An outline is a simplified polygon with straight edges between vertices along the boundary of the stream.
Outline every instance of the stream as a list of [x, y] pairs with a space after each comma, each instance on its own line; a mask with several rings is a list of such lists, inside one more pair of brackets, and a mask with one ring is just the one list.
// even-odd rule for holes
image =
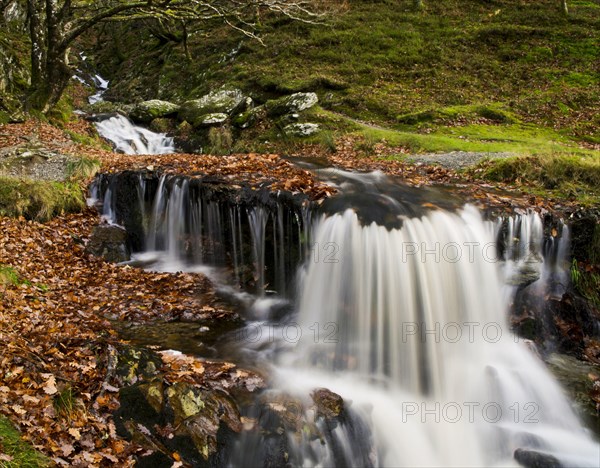
[[[578, 418], [559, 384], [525, 342], [511, 333], [508, 318], [510, 301], [520, 283], [531, 282], [547, 295], [561, 295], [568, 282], [569, 227], [561, 224], [557, 233], [545, 234], [542, 220], [536, 212], [524, 212], [500, 219], [487, 219], [474, 206], [464, 205], [445, 189], [415, 189], [380, 173], [363, 174], [318, 170], [320, 178], [338, 187], [339, 193], [319, 207], [273, 195], [251, 199], [227, 198], [199, 181], [181, 176], [130, 176], [126, 184], [118, 175], [98, 177], [91, 188], [91, 202], [101, 204], [102, 216], [109, 222], [125, 225], [137, 241], [133, 263], [153, 270], [203, 272], [210, 277], [220, 292], [239, 304], [245, 326], [213, 337], [209, 345], [196, 343], [204, 338], [181, 323], [163, 329], [166, 342], [156, 335], [157, 344], [212, 358], [235, 359], [238, 364], [258, 368], [271, 376], [271, 387], [305, 402], [317, 388], [326, 388], [340, 395], [349, 406], [350, 417], [332, 429], [328, 443], [310, 436], [309, 430], [288, 434], [287, 462], [294, 466], [517, 466], [515, 451], [519, 450], [520, 462], [542, 466], [598, 466], [600, 447]], [[125, 153], [174, 152], [169, 138], [132, 126], [125, 118], [115, 117], [98, 124], [98, 132]], [[241, 437], [229, 462], [231, 466], [265, 466], [269, 457], [267, 434]], [[172, 340], [181, 335], [188, 344]]]

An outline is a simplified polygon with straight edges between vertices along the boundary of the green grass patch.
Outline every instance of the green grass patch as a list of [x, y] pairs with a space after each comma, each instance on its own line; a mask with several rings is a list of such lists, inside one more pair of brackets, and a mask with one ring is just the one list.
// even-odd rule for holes
[[85, 157], [82, 157], [75, 160], [71, 161], [67, 164], [67, 173], [70, 179], [82, 180], [86, 180], [92, 178], [100, 170], [101, 164], [99, 160]]
[[483, 168], [483, 177], [488, 180], [519, 184], [529, 186], [533, 192], [537, 192], [547, 197], [554, 197], [576, 201], [584, 205], [594, 205], [600, 201], [600, 156], [596, 155], [551, 154], [532, 156], [525, 156], [494, 160], [483, 163], [475, 172], [480, 172]]
[[29, 444], [22, 439], [20, 434], [14, 427], [6, 417], [0, 415], [0, 454], [6, 455], [11, 458], [11, 461], [4, 461], [0, 460], [0, 468], [33, 468], [51, 466], [50, 461], [45, 456], [38, 452]]
[[83, 189], [77, 182], [64, 182], [36, 181], [25, 179], [19, 179], [11, 177], [0, 177], [0, 216], [23, 216], [28, 219], [40, 221], [46, 221], [57, 215], [69, 212], [76, 212], [82, 210], [85, 205]]

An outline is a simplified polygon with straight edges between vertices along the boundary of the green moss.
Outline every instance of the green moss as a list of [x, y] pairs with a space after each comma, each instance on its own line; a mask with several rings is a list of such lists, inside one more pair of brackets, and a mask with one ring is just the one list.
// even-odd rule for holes
[[23, 440], [20, 434], [9, 421], [5, 417], [0, 415], [0, 453], [13, 457], [11, 461], [0, 461], [0, 468], [26, 468], [45, 467], [51, 465], [50, 460], [38, 452], [28, 443]]
[[37, 181], [7, 177], [0, 177], [0, 216], [23, 216], [28, 219], [44, 221], [62, 213], [79, 211], [85, 207], [83, 191], [78, 183], [72, 182], [64, 182]]
[[4, 264], [0, 264], [0, 285], [4, 286], [13, 285], [18, 285], [22, 283], [18, 274], [14, 268]]

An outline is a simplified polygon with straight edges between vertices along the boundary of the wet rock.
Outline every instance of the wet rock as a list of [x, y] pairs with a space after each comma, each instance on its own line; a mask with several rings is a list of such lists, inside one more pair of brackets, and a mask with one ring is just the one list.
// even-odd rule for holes
[[202, 390], [197, 387], [184, 383], [177, 383], [167, 389], [166, 394], [168, 398], [167, 404], [174, 410], [174, 425], [180, 427], [180, 431], [192, 439], [198, 451], [206, 460], [217, 451], [217, 435], [222, 421], [231, 431], [238, 433], [243, 429], [238, 408], [228, 395], [223, 392]]
[[536, 255], [530, 254], [528, 258], [518, 267], [518, 269], [512, 277], [507, 280], [508, 284], [515, 286], [519, 286], [524, 287], [529, 285], [540, 279], [543, 264], [543, 260]]
[[288, 114], [292, 114], [301, 112], [314, 106], [319, 101], [316, 93], [311, 92], [309, 93], [297, 93], [274, 100], [268, 101], [265, 105], [267, 112], [270, 117], [277, 117]]
[[517, 449], [514, 453], [515, 460], [522, 466], [526, 468], [561, 468], [564, 466], [554, 456], [540, 452], [524, 449]]
[[130, 113], [130, 117], [134, 122], [141, 123], [149, 123], [154, 119], [176, 115], [180, 108], [178, 105], [167, 101], [157, 100], [149, 100], [137, 104]]
[[86, 252], [93, 255], [104, 258], [106, 261], [118, 263], [128, 261], [131, 256], [131, 251], [129, 247], [127, 230], [117, 225], [102, 224], [95, 227], [93, 231], [89, 242], [86, 247]]
[[566, 390], [570, 397], [573, 405], [578, 414], [598, 436], [600, 433], [600, 395], [598, 392], [600, 389], [600, 366], [589, 363], [564, 354], [553, 353], [546, 358], [546, 363], [548, 368], [563, 386]]
[[286, 125], [283, 130], [287, 136], [303, 137], [307, 137], [315, 134], [319, 132], [320, 128], [318, 124], [310, 123], [293, 123], [293, 124]]
[[198, 125], [199, 119], [208, 114], [220, 113], [229, 115], [242, 112], [247, 102], [247, 97], [238, 89], [225, 89], [214, 91], [199, 99], [184, 102], [181, 107], [178, 114], [180, 120], [186, 121], [193, 125]]
[[128, 385], [133, 385], [141, 381], [152, 380], [158, 375], [158, 371], [162, 366], [162, 360], [157, 355], [145, 348], [125, 345], [120, 347], [118, 351], [117, 364], [115, 372], [116, 379], [121, 386]]
[[314, 403], [315, 403], [317, 410], [317, 415], [329, 419], [336, 418], [340, 416], [344, 410], [344, 402], [341, 396], [338, 395], [325, 388], [321, 388], [314, 391], [311, 396]]
[[527, 315], [528, 316], [514, 317], [511, 318], [511, 322], [513, 331], [519, 336], [532, 341], [539, 337], [542, 327], [542, 325], [539, 320], [537, 320], [535, 316]]

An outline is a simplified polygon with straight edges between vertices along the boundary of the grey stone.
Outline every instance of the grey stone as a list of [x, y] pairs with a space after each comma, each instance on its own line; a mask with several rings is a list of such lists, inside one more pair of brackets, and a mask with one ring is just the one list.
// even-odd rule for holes
[[153, 119], [174, 115], [179, 111], [180, 107], [176, 104], [167, 101], [157, 100], [148, 100], [135, 105], [130, 114], [131, 119], [140, 123], [150, 123]]
[[127, 261], [131, 258], [131, 253], [128, 241], [128, 235], [126, 230], [119, 225], [102, 224], [95, 227], [86, 248], [87, 253], [103, 258], [108, 261], [117, 263]]
[[274, 100], [269, 101], [265, 104], [269, 117], [276, 117], [288, 114], [296, 114], [312, 107], [319, 101], [316, 93], [297, 93]]
[[243, 111], [248, 102], [248, 98], [238, 89], [221, 89], [223, 90], [213, 91], [199, 99], [187, 101], [183, 103], [178, 114], [180, 119], [188, 122], [194, 125], [198, 125], [198, 120], [207, 114], [223, 113], [229, 115], [238, 113]]
[[283, 129], [287, 136], [305, 137], [318, 133], [320, 129], [318, 124], [310, 123], [296, 123], [285, 126]]
[[207, 114], [198, 118], [195, 124], [196, 126], [203, 127], [219, 126], [227, 121], [228, 115], [224, 113], [210, 113], [212, 114]]

